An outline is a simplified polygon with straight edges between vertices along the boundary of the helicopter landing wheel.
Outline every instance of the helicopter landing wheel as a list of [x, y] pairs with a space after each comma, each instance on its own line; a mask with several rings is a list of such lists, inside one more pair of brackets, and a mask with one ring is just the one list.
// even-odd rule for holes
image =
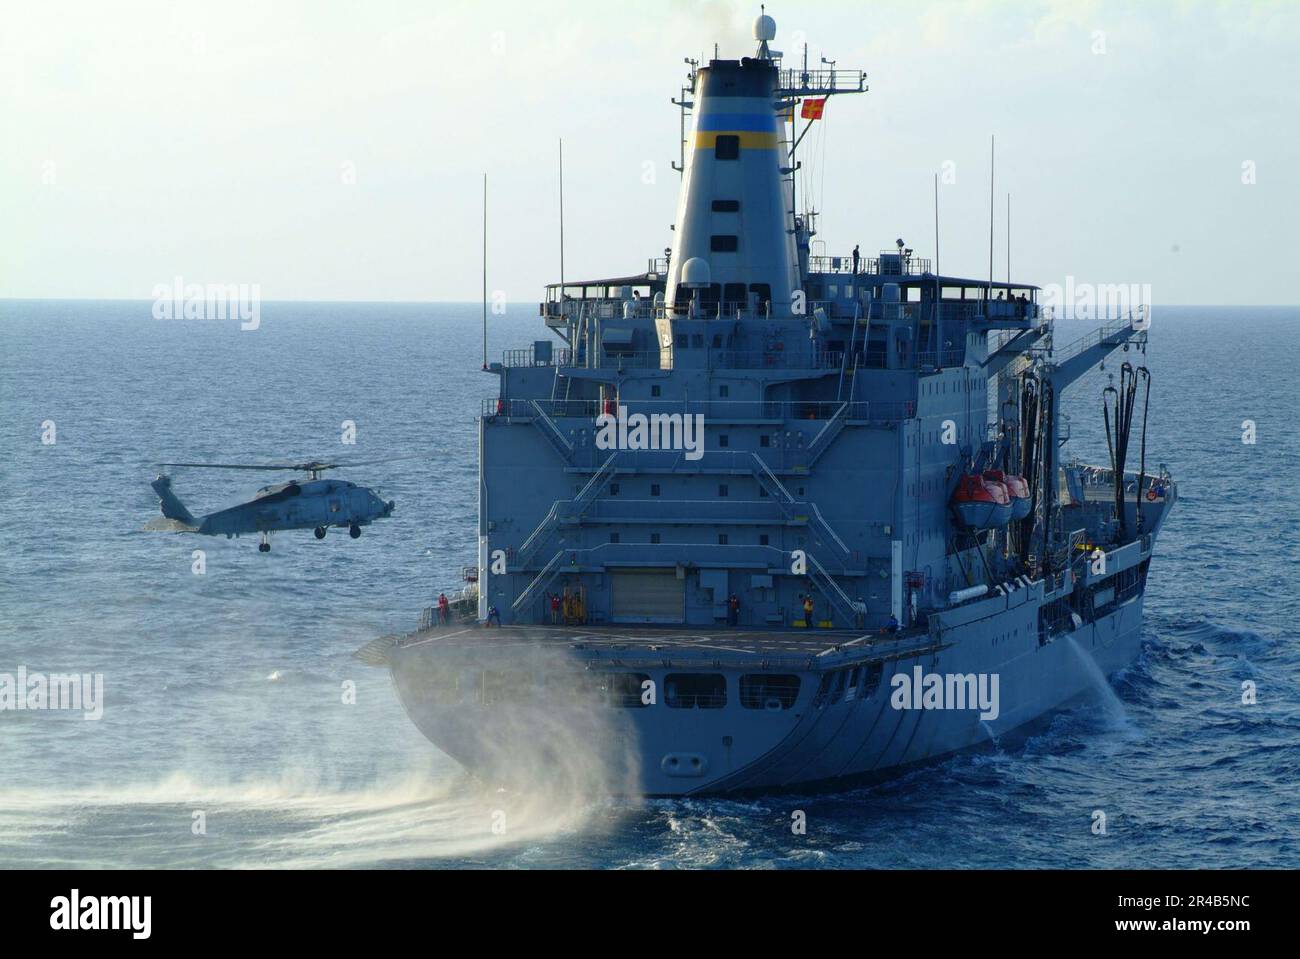
[[349, 528], [349, 534], [351, 538], [355, 539], [360, 537], [362, 531], [360, 526], [354, 523]]
[[325, 538], [327, 532], [326, 527], [320, 526], [315, 528], [314, 533], [315, 537], [319, 540]]

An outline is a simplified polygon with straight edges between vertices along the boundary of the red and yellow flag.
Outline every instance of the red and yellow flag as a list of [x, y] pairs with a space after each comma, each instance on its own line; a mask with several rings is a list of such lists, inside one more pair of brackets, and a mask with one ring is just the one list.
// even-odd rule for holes
[[822, 117], [826, 101], [826, 98], [811, 98], [803, 101], [801, 112], [801, 118], [809, 120], [816, 120]]

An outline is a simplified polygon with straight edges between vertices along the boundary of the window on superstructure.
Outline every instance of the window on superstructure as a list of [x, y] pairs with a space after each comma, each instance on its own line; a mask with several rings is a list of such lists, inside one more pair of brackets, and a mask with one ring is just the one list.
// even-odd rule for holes
[[734, 314], [734, 311], [737, 306], [743, 307], [746, 303], [746, 288], [744, 283], [729, 283], [724, 285], [723, 298], [728, 307], [728, 311]]
[[660, 484], [651, 484], [650, 489], [650, 494], [652, 497], [656, 497], [660, 495]]
[[620, 542], [620, 534], [616, 532], [611, 532], [609, 538], [609, 542], [612, 544], [616, 544]]
[[718, 534], [718, 545], [728, 545], [729, 539], [728, 534]]
[[760, 437], [760, 446], [764, 448], [770, 447], [771, 443], [770, 441], [771, 439], [770, 435], [766, 434], [762, 434]]
[[729, 488], [727, 484], [719, 484], [718, 491], [718, 497], [727, 497], [729, 494]]
[[725, 675], [719, 674], [676, 673], [665, 676], [664, 684], [665, 702], [670, 708], [691, 708], [710, 709], [725, 707], [727, 699]]
[[710, 248], [712, 252], [736, 252], [738, 249], [738, 236], [733, 234], [731, 235], [712, 235]]
[[771, 300], [772, 293], [770, 284], [766, 283], [751, 283], [749, 289], [751, 293], [757, 294], [759, 304], [760, 308], [766, 302]]
[[729, 135], [724, 134], [716, 136], [715, 147], [715, 160], [738, 160], [740, 152], [740, 139], [738, 135]]
[[719, 443], [719, 447], [725, 448], [729, 446], [729, 436], [726, 434], [721, 434], [718, 438]]
[[641, 708], [649, 705], [642, 697], [644, 685], [651, 678], [645, 673], [596, 673], [591, 675], [591, 690], [595, 697], [611, 706], [621, 708]]
[[740, 203], [738, 200], [718, 199], [712, 200], [712, 208], [713, 212], [738, 212], [740, 208]]
[[759, 544], [763, 546], [769, 545], [769, 534], [760, 534], [759, 539]]
[[661, 543], [661, 534], [657, 533], [651, 533], [650, 538], [650, 543], [653, 545], [657, 545]]
[[620, 484], [616, 483], [611, 483], [609, 486], [609, 492], [611, 496], [615, 496], [619, 494], [620, 490]]
[[797, 699], [800, 687], [800, 676], [788, 674], [755, 674], [740, 676], [740, 699], [742, 707], [750, 709], [787, 710], [793, 707]]
[[725, 384], [721, 384], [718, 388], [718, 394], [720, 398], [725, 398], [729, 396], [729, 385]]

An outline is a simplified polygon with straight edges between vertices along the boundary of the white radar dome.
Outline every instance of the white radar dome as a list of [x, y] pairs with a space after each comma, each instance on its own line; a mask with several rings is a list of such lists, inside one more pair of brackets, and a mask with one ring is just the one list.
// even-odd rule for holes
[[687, 288], [708, 288], [711, 281], [711, 272], [708, 262], [698, 257], [693, 257], [688, 259], [682, 264], [680, 276], [680, 285]]
[[770, 16], [764, 14], [755, 19], [753, 27], [754, 40], [765, 42], [770, 42], [775, 38], [776, 32], [776, 25], [774, 19]]

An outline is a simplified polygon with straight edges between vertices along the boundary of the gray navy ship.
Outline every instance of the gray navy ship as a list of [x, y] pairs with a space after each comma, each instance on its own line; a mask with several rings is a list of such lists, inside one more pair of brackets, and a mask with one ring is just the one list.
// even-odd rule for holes
[[[1178, 492], [1164, 467], [1148, 470], [1144, 416], [1151, 378], [1143, 364], [1149, 319], [1141, 309], [1068, 344], [1055, 342], [1053, 318], [1036, 285], [943, 275], [900, 241], [877, 255], [814, 256], [815, 215], [800, 208], [796, 184], [799, 119], [816, 117], [829, 97], [867, 91], [863, 72], [784, 66], [771, 17], [758, 18], [753, 57], [692, 62], [680, 102], [684, 135], [679, 204], [670, 247], [641, 274], [551, 284], [539, 311], [548, 336], [488, 364], [500, 390], [480, 411], [479, 553], [466, 594], [426, 612], [417, 630], [372, 641], [357, 655], [389, 670], [409, 717], [431, 741], [479, 778], [498, 785], [596, 768], [605, 787], [628, 794], [683, 795], [805, 787], [880, 775], [992, 742], [1077, 699], [1138, 655], [1152, 547]], [[1117, 352], [1128, 354], [1102, 396], [1079, 405], [1105, 414], [1111, 462], [1090, 466], [1066, 459], [1065, 389]]]

